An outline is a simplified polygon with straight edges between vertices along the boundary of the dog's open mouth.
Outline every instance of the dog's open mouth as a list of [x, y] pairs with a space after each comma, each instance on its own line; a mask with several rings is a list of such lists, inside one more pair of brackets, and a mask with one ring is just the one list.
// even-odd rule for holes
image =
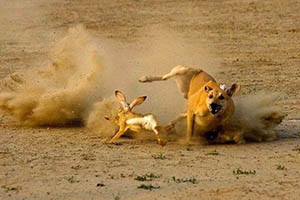
[[211, 107], [210, 111], [213, 115], [217, 114], [222, 108], [222, 106], [218, 104], [214, 103], [213, 103], [211, 104], [210, 105], [210, 109]]

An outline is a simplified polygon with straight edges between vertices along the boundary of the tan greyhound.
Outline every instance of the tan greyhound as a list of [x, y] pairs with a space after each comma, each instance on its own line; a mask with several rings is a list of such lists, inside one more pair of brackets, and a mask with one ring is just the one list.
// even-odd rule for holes
[[[210, 133], [221, 131], [223, 127], [230, 117], [233, 115], [235, 107], [231, 97], [240, 90], [240, 86], [233, 84], [229, 89], [224, 85], [218, 84], [214, 78], [207, 73], [200, 69], [188, 68], [184, 66], [178, 65], [171, 70], [171, 72], [163, 76], [145, 76], [140, 78], [139, 81], [142, 82], [163, 81], [175, 77], [178, 88], [188, 101], [188, 106], [187, 113], [180, 116], [180, 118], [187, 117], [187, 141], [189, 142], [193, 134], [194, 128], [194, 122], [198, 123], [200, 130], [200, 135], [205, 136]], [[171, 123], [173, 124], [179, 120], [179, 118]], [[237, 138], [238, 141], [241, 138]]]

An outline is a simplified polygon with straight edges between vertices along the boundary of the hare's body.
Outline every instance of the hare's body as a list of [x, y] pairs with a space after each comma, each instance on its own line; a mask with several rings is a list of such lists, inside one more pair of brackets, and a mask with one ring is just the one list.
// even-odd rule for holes
[[[126, 120], [126, 124], [128, 125], [131, 130], [137, 129], [137, 131], [141, 130], [142, 129], [148, 130], [150, 131], [156, 129], [156, 128], [158, 125], [158, 124], [154, 116], [155, 115], [150, 114], [143, 116], [139, 116]], [[130, 127], [133, 126], [133, 128]], [[137, 128], [138, 127], [140, 128]]]
[[157, 140], [160, 145], [166, 144], [162, 141], [158, 130], [163, 129], [168, 129], [167, 127], [159, 126], [157, 121], [154, 115], [150, 114], [144, 114], [135, 113], [131, 111], [133, 107], [142, 103], [146, 98], [146, 96], [140, 97], [139, 97], [129, 104], [126, 101], [125, 97], [120, 91], [116, 91], [115, 94], [117, 98], [120, 102], [122, 106], [119, 111], [118, 115], [116, 118], [112, 119], [108, 117], [104, 117], [108, 120], [112, 121], [118, 125], [119, 126], [119, 130], [108, 143], [113, 143], [127, 131], [128, 129], [134, 131], [134, 132], [138, 132], [142, 130], [152, 131], [156, 134]]

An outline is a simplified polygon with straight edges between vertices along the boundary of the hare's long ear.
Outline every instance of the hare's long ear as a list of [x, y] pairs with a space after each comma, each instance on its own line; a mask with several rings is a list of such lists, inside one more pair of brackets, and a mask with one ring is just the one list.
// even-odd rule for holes
[[128, 109], [128, 103], [126, 101], [125, 95], [121, 92], [117, 90], [116, 92], [115, 90], [115, 95], [116, 97], [119, 101], [124, 109]]
[[241, 87], [240, 85], [234, 83], [230, 88], [226, 90], [227, 95], [231, 97], [234, 95], [235, 95], [240, 91]]
[[120, 91], [116, 90], [115, 93], [116, 98], [121, 102], [126, 102], [126, 99], [124, 94]]
[[130, 108], [131, 109], [138, 105], [142, 104], [145, 100], [146, 100], [147, 96], [143, 96], [139, 97], [135, 99], [131, 102], [129, 106]]

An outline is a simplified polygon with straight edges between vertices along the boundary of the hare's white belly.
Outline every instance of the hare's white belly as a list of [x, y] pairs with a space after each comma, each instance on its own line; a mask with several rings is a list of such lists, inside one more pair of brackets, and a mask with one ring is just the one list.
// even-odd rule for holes
[[154, 117], [154, 116], [150, 114], [151, 115], [147, 115], [143, 117], [132, 118], [127, 120], [126, 119], [126, 124], [131, 125], [141, 125], [144, 129], [149, 130], [153, 130], [157, 126], [157, 122]]

